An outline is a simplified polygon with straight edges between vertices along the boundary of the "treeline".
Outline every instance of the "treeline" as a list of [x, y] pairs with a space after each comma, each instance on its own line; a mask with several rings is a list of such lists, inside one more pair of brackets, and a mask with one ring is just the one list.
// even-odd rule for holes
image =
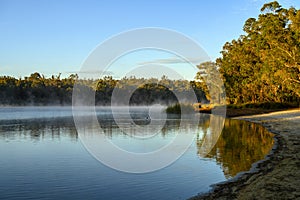
[[111, 77], [106, 77], [96, 80], [78, 80], [78, 75], [71, 75], [70, 77], [61, 79], [60, 75], [46, 78], [38, 73], [31, 74], [30, 76], [23, 79], [19, 79], [5, 76], [0, 78], [0, 104], [9, 105], [70, 105], [72, 100], [72, 94], [73, 86], [76, 80], [80, 82], [85, 90], [95, 91], [95, 95], [96, 105], [109, 105], [111, 101], [111, 96], [114, 89], [125, 94], [133, 88], [137, 87], [130, 100], [130, 103], [135, 105], [144, 104], [148, 105], [156, 103], [173, 104], [178, 101], [174, 94], [175, 93], [183, 96], [188, 94], [191, 86], [195, 93], [199, 102], [208, 101], [212, 103], [220, 104], [224, 103], [225, 95], [228, 104], [257, 104], [266, 102], [285, 103], [295, 103], [299, 105], [300, 99], [300, 11], [292, 7], [288, 9], [282, 8], [277, 1], [265, 4], [261, 9], [261, 14], [257, 18], [249, 18], [245, 23], [243, 29], [246, 35], [241, 35], [238, 39], [228, 42], [223, 46], [222, 57], [217, 59], [216, 62], [208, 62], [198, 65], [199, 71], [196, 76], [196, 81], [176, 80], [170, 80], [163, 76], [160, 80], [155, 79], [151, 80], [140, 78], [131, 77], [120, 80], [115, 80]]
[[0, 104], [3, 105], [61, 105], [70, 104], [72, 100], [72, 89], [77, 76], [72, 75], [68, 78], [61, 79], [60, 75], [56, 76], [52, 76], [51, 78], [46, 78], [38, 73], [32, 73], [29, 77], [21, 78], [17, 79], [13, 77], [5, 76], [0, 77]]
[[[61, 78], [60, 75], [48, 78], [36, 72], [27, 77], [17, 79], [12, 77], [6, 76], [0, 77], [0, 105], [72, 105], [72, 95], [74, 84], [81, 86], [77, 87], [86, 91], [95, 92], [95, 105], [110, 105], [113, 91], [116, 90], [120, 93], [128, 94], [133, 89], [135, 89], [130, 99], [130, 105], [149, 105], [158, 103], [168, 105], [178, 102], [178, 100], [174, 93], [184, 96], [192, 90], [195, 92], [198, 101], [207, 101], [205, 94], [200, 87], [198, 82], [182, 80], [171, 80], [166, 77], [162, 77], [161, 79], [148, 79], [131, 77], [118, 80], [114, 79], [111, 77], [103, 77], [105, 78], [95, 80], [91, 79], [81, 79], [79, 80], [77, 75], [73, 74], [66, 78]], [[119, 103], [121, 105], [127, 103], [120, 98]]]
[[245, 23], [243, 29], [246, 35], [241, 35], [238, 39], [226, 43], [223, 48], [222, 57], [216, 60], [216, 65], [223, 76], [228, 102], [232, 104], [270, 102], [277, 102], [281, 103], [286, 102], [300, 102], [300, 11], [292, 7], [288, 9], [282, 8], [277, 1], [265, 4], [261, 9], [261, 14], [256, 18], [249, 18]]

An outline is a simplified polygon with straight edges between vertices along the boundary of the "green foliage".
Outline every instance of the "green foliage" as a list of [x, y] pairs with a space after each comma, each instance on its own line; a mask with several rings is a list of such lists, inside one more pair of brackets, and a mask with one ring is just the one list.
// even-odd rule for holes
[[198, 80], [198, 84], [201, 89], [205, 94], [207, 98], [210, 102], [212, 104], [221, 104], [226, 103], [222, 101], [224, 100], [225, 94], [224, 86], [222, 81], [222, 77], [218, 69], [218, 66], [213, 62], [204, 62], [197, 66], [199, 68], [199, 72], [196, 75], [195, 79]]
[[57, 77], [53, 76], [48, 79], [36, 72], [30, 75], [30, 77], [26, 77], [23, 79], [18, 79], [11, 77], [4, 76], [0, 78], [0, 104], [5, 105], [55, 105], [59, 104], [63, 105], [72, 103], [71, 102], [72, 89], [75, 81], [73, 76], [68, 77], [70, 78], [61, 79], [59, 74]]
[[181, 112], [182, 110], [184, 114], [188, 114], [195, 113], [195, 111], [193, 105], [189, 104], [177, 103], [173, 105], [167, 107], [166, 112], [166, 113], [171, 114], [181, 114]]
[[262, 12], [257, 19], [251, 18], [246, 21], [243, 30], [247, 33], [236, 40], [226, 43], [223, 48], [222, 54], [222, 58], [217, 59], [217, 63], [224, 80], [227, 98], [229, 103], [241, 104], [244, 103], [252, 103], [275, 102], [279, 103], [290, 102], [300, 102], [300, 11], [293, 8], [286, 9], [281, 7], [278, 2], [274, 1], [263, 6], [261, 10]]
[[[81, 90], [90, 93], [95, 91], [95, 101], [96, 105], [110, 105], [113, 91], [116, 90], [122, 94], [126, 94], [133, 92], [130, 101], [130, 105], [149, 105], [158, 103], [168, 105], [176, 103], [177, 99], [174, 93], [184, 96], [189, 92], [195, 92], [196, 95], [199, 101], [206, 100], [204, 92], [196, 85], [194, 81], [190, 82], [185, 80], [170, 80], [165, 77], [159, 80], [157, 79], [149, 79], [130, 77], [126, 77], [120, 80], [116, 80], [111, 77], [104, 77], [101, 79], [94, 80], [90, 79], [78, 79], [77, 75], [73, 74], [66, 78], [61, 79], [60, 75], [48, 78], [36, 72], [23, 79], [17, 79], [12, 77], [4, 76], [0, 77], [0, 105], [71, 105], [72, 101], [72, 94], [75, 81], [77, 84], [76, 90]], [[124, 99], [118, 99], [119, 104], [127, 105], [128, 102], [124, 102]]]

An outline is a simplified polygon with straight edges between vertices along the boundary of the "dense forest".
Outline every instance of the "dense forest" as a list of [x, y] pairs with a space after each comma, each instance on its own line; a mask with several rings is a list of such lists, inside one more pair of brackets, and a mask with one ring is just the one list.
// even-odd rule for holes
[[227, 96], [229, 103], [246, 103], [269, 102], [299, 102], [300, 98], [300, 11], [292, 7], [288, 9], [282, 8], [277, 1], [265, 4], [261, 9], [261, 13], [257, 19], [253, 18], [249, 18], [245, 23], [243, 29], [246, 35], [242, 35], [237, 39], [225, 44], [222, 51], [222, 57], [215, 61], [223, 77]]
[[[130, 77], [119, 80], [116, 80], [109, 76], [104, 78], [95, 80], [91, 79], [85, 79], [79, 80], [77, 75], [73, 74], [66, 78], [61, 78], [60, 75], [48, 78], [36, 72], [27, 77], [18, 79], [6, 76], [0, 77], [0, 104], [5, 105], [72, 105], [72, 95], [74, 83], [81, 86], [79, 88], [89, 91], [95, 92], [95, 99], [96, 105], [110, 105], [112, 93], [116, 88], [119, 92], [127, 93], [132, 88], [136, 88], [130, 100], [130, 105], [149, 105], [158, 103], [167, 105], [176, 103], [178, 101], [176, 95], [175, 97], [174, 92], [183, 96], [192, 89], [195, 93], [198, 101], [207, 101], [205, 95], [200, 86], [199, 82], [182, 80], [171, 80], [166, 77], [162, 77], [160, 80], [156, 79], [148, 80], [141, 78]], [[120, 105], [126, 102], [119, 101]], [[150, 84], [144, 84], [148, 82]]]
[[[77, 75], [73, 74], [66, 78], [61, 78], [60, 75], [48, 78], [36, 72], [27, 77], [17, 79], [12, 77], [4, 76], [0, 76], [0, 105], [70, 105], [72, 102], [72, 92], [75, 81], [80, 84], [87, 90], [95, 92], [96, 105], [110, 105], [112, 91], [117, 88], [120, 92], [128, 92], [129, 88], [137, 87], [131, 98], [130, 103], [134, 105], [146, 105], [158, 103], [169, 105], [178, 101], [174, 93], [182, 95], [186, 94], [192, 86], [199, 102], [225, 103], [220, 101], [226, 96], [227, 103], [236, 104], [274, 102], [279, 103], [295, 103], [300, 105], [300, 11], [292, 7], [288, 9], [282, 8], [277, 1], [265, 4], [261, 9], [261, 13], [257, 18], [249, 18], [245, 23], [243, 29], [246, 35], [241, 35], [239, 38], [226, 43], [221, 52], [222, 56], [214, 62], [207, 62], [198, 65], [199, 71], [195, 76], [195, 81], [177, 80], [170, 80], [166, 77], [150, 80], [151, 84], [145, 84], [147, 79], [131, 77], [120, 80], [116, 80], [111, 77], [106, 77], [96, 80], [87, 79], [79, 80]], [[219, 80], [223, 80], [224, 84], [220, 82]]]

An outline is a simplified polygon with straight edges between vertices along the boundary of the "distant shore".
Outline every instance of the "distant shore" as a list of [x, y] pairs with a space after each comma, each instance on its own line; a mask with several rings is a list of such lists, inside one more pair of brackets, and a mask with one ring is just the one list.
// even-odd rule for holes
[[[260, 124], [267, 128], [270, 132], [274, 133], [275, 143], [273, 148], [269, 155], [267, 155], [265, 159], [254, 164], [253, 165], [251, 170], [241, 174], [227, 182], [216, 184], [210, 192], [190, 198], [193, 200], [204, 199], [284, 199], [295, 199], [300, 198], [300, 130], [300, 109], [292, 109], [290, 110], [273, 112], [265, 114], [259, 114], [247, 116], [233, 117], [236, 119], [244, 120]], [[229, 116], [235, 116], [236, 112], [231, 115], [229, 109]]]

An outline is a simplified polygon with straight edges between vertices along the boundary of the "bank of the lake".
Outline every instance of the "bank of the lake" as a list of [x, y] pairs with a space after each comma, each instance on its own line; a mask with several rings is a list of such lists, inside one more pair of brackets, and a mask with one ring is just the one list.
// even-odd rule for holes
[[273, 148], [269, 155], [265, 159], [254, 164], [251, 170], [238, 176], [232, 180], [227, 182], [216, 184], [209, 193], [204, 194], [191, 198], [192, 200], [201, 199], [296, 199], [300, 198], [300, 127], [300, 109], [292, 109], [294, 110], [281, 111], [264, 114], [253, 115], [249, 116], [235, 117], [235, 119], [245, 120], [263, 125], [265, 127], [271, 132], [275, 134], [275, 143]]

